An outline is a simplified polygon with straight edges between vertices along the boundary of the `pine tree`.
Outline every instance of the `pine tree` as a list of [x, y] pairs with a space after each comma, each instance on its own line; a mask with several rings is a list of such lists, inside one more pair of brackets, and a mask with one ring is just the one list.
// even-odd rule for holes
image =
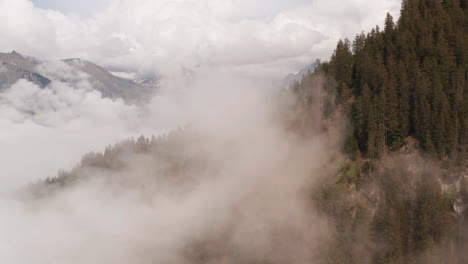
[[352, 44], [347, 40], [339, 40], [329, 64], [324, 64], [323, 68], [336, 82], [336, 102], [344, 104], [346, 110], [352, 105], [354, 134], [357, 138], [361, 152], [367, 153], [372, 157], [376, 157], [389, 146], [398, 146], [405, 137], [412, 136], [419, 140], [424, 150], [438, 157], [452, 157], [460, 162], [465, 159], [467, 144], [466, 98], [468, 47], [468, 14], [466, 1], [454, 0], [437, 1], [433, 0], [403, 0], [400, 19], [395, 23], [391, 15], [387, 14], [383, 31], [376, 27], [366, 34], [361, 33], [356, 36]]
[[338, 43], [330, 62], [331, 67], [338, 85], [338, 98], [339, 102], [345, 102], [349, 98], [350, 94], [349, 87], [351, 83], [352, 71], [353, 66], [352, 61], [353, 59], [351, 49], [351, 45], [348, 39], [343, 40], [345, 41], [340, 40]]

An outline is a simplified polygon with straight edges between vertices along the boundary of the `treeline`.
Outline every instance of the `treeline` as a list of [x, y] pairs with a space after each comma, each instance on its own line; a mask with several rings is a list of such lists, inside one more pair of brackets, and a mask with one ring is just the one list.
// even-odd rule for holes
[[[67, 171], [61, 170], [54, 176], [42, 181], [29, 185], [24, 192], [26, 195], [32, 194], [32, 198], [38, 198], [47, 197], [55, 192], [91, 179], [105, 179], [110, 184], [121, 184], [127, 188], [146, 188], [156, 182], [160, 182], [176, 180], [182, 186], [191, 173], [197, 172], [205, 164], [203, 158], [191, 153], [187, 153], [188, 142], [192, 140], [182, 129], [172, 131], [166, 135], [148, 138], [142, 135], [136, 139], [131, 138], [107, 147], [101, 152], [91, 152], [83, 155], [78, 165]], [[154, 170], [152, 176], [148, 177], [134, 177], [133, 174], [140, 169], [149, 171]], [[135, 167], [136, 164], [146, 167], [142, 168]]]
[[412, 136], [418, 139], [426, 152], [441, 158], [447, 158], [459, 164], [465, 159], [468, 143], [468, 121], [467, 80], [468, 18], [465, 0], [403, 0], [400, 19], [395, 23], [389, 13], [386, 18], [383, 31], [377, 26], [367, 34], [361, 33], [352, 42], [348, 40], [339, 41], [329, 63], [323, 63], [318, 70], [335, 79], [334, 90], [337, 102], [347, 109], [353, 124], [353, 134], [347, 141], [348, 146], [353, 147], [369, 158], [378, 158], [383, 152], [400, 146], [407, 136]]
[[[327, 263], [466, 263], [468, 259], [468, 210], [457, 212], [455, 207], [466, 208], [468, 204], [468, 187], [466, 170], [468, 143], [467, 59], [468, 39], [467, 0], [403, 0], [400, 19], [395, 22], [388, 13], [383, 30], [377, 27], [366, 34], [358, 34], [353, 41], [340, 40], [329, 62], [319, 63], [316, 71], [306, 76], [292, 87], [305, 115], [299, 117], [299, 124], [316, 121], [313, 110], [319, 107], [327, 120], [334, 116], [333, 112], [348, 116], [350, 131], [342, 149], [353, 157], [363, 157], [347, 161], [337, 176], [326, 179], [312, 193], [315, 204], [330, 220], [331, 225], [336, 229], [328, 249], [324, 253]], [[418, 149], [432, 156], [418, 161]], [[324, 128], [333, 131], [334, 127], [322, 121]], [[381, 154], [392, 151], [392, 155], [387, 159]], [[432, 162], [434, 158], [446, 161], [442, 163]]]

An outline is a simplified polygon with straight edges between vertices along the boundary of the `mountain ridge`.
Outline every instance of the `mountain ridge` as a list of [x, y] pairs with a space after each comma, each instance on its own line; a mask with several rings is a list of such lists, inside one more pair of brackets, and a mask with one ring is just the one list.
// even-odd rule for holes
[[[87, 74], [88, 80], [94, 89], [100, 92], [103, 97], [114, 99], [121, 98], [128, 103], [142, 103], [147, 102], [151, 95], [158, 87], [160, 79], [154, 78], [150, 80], [142, 79], [137, 81], [116, 76], [104, 68], [90, 61], [78, 58], [65, 59], [59, 60], [74, 69]], [[20, 79], [24, 79], [44, 88], [51, 83], [53, 78], [47, 76], [51, 73], [43, 73], [39, 67], [48, 67], [44, 61], [29, 56], [25, 56], [13, 50], [11, 53], [0, 53], [0, 67], [3, 66], [0, 72], [0, 91], [10, 86]], [[68, 78], [61, 77], [60, 81], [68, 83], [73, 86], [76, 82]]]

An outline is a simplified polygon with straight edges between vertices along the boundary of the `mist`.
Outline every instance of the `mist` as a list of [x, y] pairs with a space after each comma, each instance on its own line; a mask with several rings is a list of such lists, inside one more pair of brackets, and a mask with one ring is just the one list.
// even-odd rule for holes
[[[176, 102], [168, 98], [162, 90], [154, 97], [150, 103], [143, 105], [127, 104], [121, 99], [112, 99], [103, 97], [100, 92], [96, 90], [86, 74], [75, 69], [60, 61], [48, 61], [39, 67], [38, 71], [52, 77], [52, 83], [43, 89], [36, 85], [25, 80], [20, 80], [0, 93], [0, 156], [3, 162], [2, 168], [3, 174], [0, 178], [0, 192], [10, 192], [28, 183], [56, 175], [58, 169], [68, 169], [75, 165], [83, 154], [92, 151], [101, 151], [107, 146], [128, 138], [137, 137], [142, 134], [157, 136], [184, 123]], [[60, 80], [65, 78], [74, 82], [66, 83]]]
[[[277, 90], [268, 87], [268, 82], [211, 71], [199, 73], [188, 83], [166, 81], [167, 89], [146, 108], [156, 116], [146, 116], [144, 120], [175, 113], [174, 107], [181, 113], [184, 127], [158, 139], [162, 145], [146, 153], [120, 153], [124, 166], [118, 171], [93, 168], [78, 170], [79, 181], [38, 199], [21, 199], [6, 195], [1, 201], [0, 216], [2, 220], [0, 262], [5, 263], [215, 263], [246, 261], [276, 263], [309, 263], [314, 260], [327, 236], [327, 224], [314, 212], [308, 192], [315, 181], [335, 171], [330, 161], [338, 159], [334, 151], [336, 142], [318, 132], [311, 136], [300, 136], [287, 129], [279, 113], [281, 106]], [[74, 122], [97, 137], [90, 144], [105, 145], [98, 136], [112, 132], [112, 140], [119, 136], [114, 131], [127, 132], [126, 127], [139, 112], [137, 108], [101, 98], [93, 92], [75, 90], [66, 96], [60, 92], [60, 87], [55, 87], [47, 102], [36, 107], [38, 114], [24, 121], [28, 109], [7, 99], [19, 97], [8, 91], [2, 98], [4, 106], [8, 103], [10, 115], [30, 124], [30, 133], [39, 134], [41, 128], [45, 136], [66, 134], [74, 129]], [[77, 103], [71, 105], [84, 113], [94, 101], [98, 101], [102, 110], [87, 114], [81, 113], [79, 118], [70, 117], [65, 109], [43, 118], [40, 114], [46, 112], [54, 99], [61, 103], [66, 98]], [[34, 102], [41, 102], [41, 92], [19, 81], [14, 92], [28, 96], [34, 94]], [[189, 160], [185, 173], [166, 169], [179, 160]], [[34, 148], [34, 152], [51, 151], [47, 141]], [[109, 128], [92, 128], [93, 121], [108, 122]], [[157, 158], [157, 151], [171, 154], [174, 160]], [[158, 125], [156, 119], [145, 126]], [[62, 136], [61, 140], [66, 141], [72, 137]], [[24, 142], [26, 149], [31, 142]], [[13, 130], [16, 123], [10, 121]], [[38, 174], [31, 170], [28, 174]], [[52, 127], [53, 133], [47, 130]]]
[[[315, 199], [324, 182], [336, 184], [348, 157], [343, 152], [344, 140], [351, 130], [343, 109], [329, 113], [327, 121], [322, 115], [322, 97], [335, 96], [332, 90], [322, 91], [327, 76], [309, 76], [313, 87], [296, 97], [291, 90], [280, 87], [285, 75], [301, 69], [317, 59], [328, 59], [338, 39], [354, 37], [355, 33], [381, 23], [386, 12], [397, 13], [401, 1], [393, 0], [365, 1], [313, 0], [258, 2], [222, 0], [172, 1], [89, 1], [72, 4], [65, 1], [0, 0], [0, 23], [1, 51], [16, 50], [20, 53], [46, 59], [34, 71], [51, 79], [45, 88], [22, 79], [0, 91], [0, 158], [2, 162], [0, 180], [0, 263], [76, 264], [89, 263], [142, 264], [159, 263], [322, 263], [328, 260], [337, 226], [331, 216], [316, 208]], [[79, 58], [92, 61], [122, 77], [132, 78], [145, 75], [162, 77], [157, 93], [144, 104], [131, 104], [120, 98], [108, 98], [98, 91], [89, 75], [60, 60], [65, 58]], [[350, 183], [345, 193], [369, 206]], [[361, 236], [364, 241], [371, 241], [366, 230]], [[328, 107], [333, 108], [336, 101], [330, 100]], [[369, 260], [372, 252], [363, 252]]]

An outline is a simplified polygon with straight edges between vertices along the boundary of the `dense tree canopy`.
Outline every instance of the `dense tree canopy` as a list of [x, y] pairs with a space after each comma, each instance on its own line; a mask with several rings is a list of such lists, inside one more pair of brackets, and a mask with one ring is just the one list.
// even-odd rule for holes
[[[298, 130], [318, 129], [332, 131], [337, 125], [334, 119], [342, 113], [348, 115], [350, 131], [342, 149], [352, 155], [335, 177], [326, 177], [311, 193], [314, 206], [331, 221], [331, 242], [326, 244], [322, 258], [316, 260], [317, 263], [468, 263], [468, 211], [456, 212], [453, 207], [458, 202], [468, 205], [468, 185], [466, 179], [466, 155], [468, 147], [467, 57], [468, 39], [467, 0], [403, 0], [400, 19], [396, 22], [387, 14], [383, 30], [377, 27], [366, 34], [358, 33], [353, 42], [346, 40], [339, 41], [330, 61], [325, 63], [316, 62], [317, 70], [306, 75], [301, 82], [294, 84], [292, 90], [295, 96], [291, 107], [281, 113], [287, 116], [288, 127]], [[102, 153], [91, 153], [84, 156], [79, 166], [69, 172], [62, 172], [56, 177], [31, 187], [37, 197], [80, 181], [90, 168], [110, 177], [116, 177], [117, 172], [125, 170], [125, 161], [143, 156], [157, 168], [150, 175], [172, 175], [165, 180], [183, 185], [196, 170], [203, 171], [207, 162], [201, 155], [186, 150], [187, 142], [194, 143], [182, 129], [160, 139], [140, 138], [123, 142], [107, 149]], [[203, 240], [194, 251], [201, 263], [214, 253]], [[415, 146], [408, 153], [385, 158], [382, 153], [400, 149], [404, 143], [406, 148], [411, 140]], [[440, 163], [419, 155], [418, 146], [435, 158], [448, 161], [455, 166], [439, 167]], [[149, 185], [152, 181], [137, 182], [138, 188]], [[162, 181], [153, 176], [154, 181]]]
[[[371, 158], [377, 158], [385, 151], [400, 146], [406, 136], [412, 136], [419, 139], [425, 151], [440, 158], [448, 157], [459, 164], [465, 159], [468, 143], [468, 101], [465, 95], [468, 89], [467, 76], [468, 19], [465, 0], [403, 0], [400, 19], [395, 23], [390, 14], [386, 16], [384, 29], [374, 28], [367, 34], [358, 34], [352, 43], [348, 40], [339, 41], [329, 63], [326, 63], [319, 69], [336, 80], [336, 101], [349, 107], [354, 128], [353, 136], [358, 143], [359, 150]], [[307, 85], [301, 82], [298, 86]]]
[[[376, 27], [368, 33], [359, 33], [353, 41], [340, 40], [329, 62], [322, 63], [316, 71], [294, 85], [293, 90], [309, 114], [315, 107], [306, 103], [334, 102], [333, 110], [349, 116], [350, 127], [343, 149], [352, 158], [335, 179], [328, 179], [314, 194], [314, 199], [319, 208], [332, 219], [337, 232], [330, 247], [329, 263], [466, 263], [468, 242], [467, 211], [461, 214], [456, 213], [453, 208], [457, 200], [466, 205], [468, 201], [466, 178], [468, 139], [467, 63], [468, 37], [468, 14], [466, 0], [403, 0], [400, 19], [396, 22], [388, 13], [383, 29]], [[401, 150], [414, 141], [416, 146], [410, 154], [401, 155]], [[420, 152], [427, 154], [422, 162], [414, 158]], [[326, 81], [319, 84], [310, 81], [320, 78]], [[314, 90], [323, 90], [320, 100]], [[383, 157], [382, 153], [390, 153], [390, 158]], [[327, 126], [327, 130], [334, 130], [334, 126]], [[314, 121], [309, 115], [307, 120]]]

